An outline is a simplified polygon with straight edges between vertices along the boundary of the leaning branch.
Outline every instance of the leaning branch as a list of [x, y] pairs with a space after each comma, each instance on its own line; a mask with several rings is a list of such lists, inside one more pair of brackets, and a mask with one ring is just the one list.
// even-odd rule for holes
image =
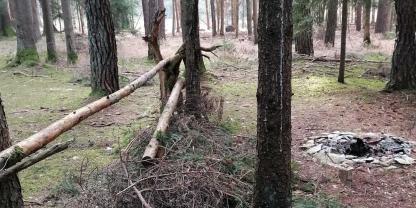
[[146, 166], [154, 164], [154, 160], [158, 152], [159, 147], [159, 143], [158, 138], [166, 133], [169, 123], [170, 119], [176, 108], [182, 88], [184, 87], [184, 79], [179, 78], [176, 83], [169, 98], [161, 115], [159, 119], [157, 127], [151, 139], [144, 152], [142, 159], [142, 163]]
[[0, 153], [0, 167], [9, 167], [42, 148], [54, 140], [59, 136], [92, 115], [118, 102], [132, 93], [137, 89], [145, 84], [149, 80], [152, 78], [170, 62], [177, 59], [178, 54], [170, 58], [165, 59], [158, 63], [155, 67], [126, 86], [110, 95], [109, 95], [87, 105], [73, 112], [61, 119], [53, 123], [39, 132], [1, 152]]
[[18, 163], [8, 168], [3, 171], [0, 171], [0, 181], [11, 174], [13, 174], [25, 169], [49, 157], [64, 150], [68, 148], [69, 146], [73, 141], [74, 140], [71, 140], [64, 143], [60, 143], [56, 144], [49, 148], [33, 156], [34, 157], [29, 157]]

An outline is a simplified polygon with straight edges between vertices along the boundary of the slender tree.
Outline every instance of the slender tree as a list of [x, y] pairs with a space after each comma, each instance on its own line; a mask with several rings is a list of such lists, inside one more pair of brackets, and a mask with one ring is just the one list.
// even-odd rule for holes
[[202, 69], [201, 63], [202, 61], [202, 55], [200, 50], [199, 27], [198, 0], [181, 0], [182, 28], [183, 32], [182, 34], [183, 42], [185, 46], [185, 74], [186, 80], [185, 84], [186, 88], [186, 94], [185, 109], [188, 114], [193, 115], [197, 118], [201, 116], [200, 105], [201, 94], [200, 83], [200, 78], [199, 76]]
[[47, 60], [51, 62], [56, 62], [57, 58], [55, 39], [53, 28], [53, 23], [51, 15], [51, 8], [50, 1], [46, 0], [40, 0], [40, 3], [42, 8], [44, 27], [44, 34], [46, 35], [47, 55]]
[[177, 23], [176, 28], [178, 30], [176, 30], [178, 34], [181, 30], [181, 19], [180, 8], [181, 8], [180, 4], [180, 0], [173, 0], [176, 1], [176, 5], [175, 3], [176, 9], [176, 18], [177, 20], [176, 25]]
[[76, 51], [74, 39], [74, 35], [72, 21], [72, 14], [70, 4], [70, 0], [61, 0], [62, 9], [64, 22], [65, 32], [67, 59], [68, 63], [73, 64], [77, 62], [78, 56]]
[[[24, 206], [23, 199], [21, 191], [21, 186], [17, 174], [13, 174], [8, 176], [4, 179], [0, 181], [0, 204], [2, 208], [23, 208]], [[4, 110], [1, 97], [0, 98], [0, 152], [8, 148], [12, 143], [10, 139], [8, 127]]]
[[220, 24], [220, 35], [223, 36], [224, 36], [225, 32], [224, 34], [225, 26], [224, 28], [225, 21], [224, 23], [225, 19], [225, 16], [224, 11], [225, 13], [225, 8], [224, 1], [226, 0], [219, 0], [220, 2], [220, 21], [221, 19]]
[[31, 7], [32, 0], [20, 0], [14, 2], [14, 4], [16, 15], [16, 27], [17, 45], [17, 49], [15, 62], [18, 64], [25, 63], [31, 64], [39, 61], [39, 58], [36, 46], [36, 43], [33, 35], [32, 24], [32, 5]]
[[2, 35], [7, 37], [12, 36], [16, 35], [15, 34], [12, 24], [11, 17], [9, 11], [9, 4], [7, 0], [0, 0], [0, 36]]
[[205, 7], [206, 21], [207, 29], [210, 30], [211, 28], [210, 18], [209, 15], [210, 17], [209, 13], [210, 9], [209, 11], [209, 5], [208, 7], [209, 3], [209, 0], [205, 0]]
[[367, 45], [371, 44], [370, 31], [370, 22], [371, 4], [371, 0], [363, 0], [364, 6], [364, 36], [363, 41], [365, 45]]
[[338, 0], [328, 0], [328, 2], [327, 23], [325, 37], [325, 44], [334, 46], [335, 42], [335, 35], [337, 24], [337, 16]]
[[346, 36], [347, 32], [348, 14], [348, 0], [342, 0], [342, 21], [341, 26], [342, 24], [341, 35], [341, 45], [340, 64], [339, 71], [338, 82], [343, 83], [344, 83], [345, 62], [346, 52]]
[[384, 33], [388, 31], [389, 22], [390, 18], [389, 17], [391, 5], [390, 4], [390, 0], [379, 0], [377, 18], [375, 28], [375, 33]]
[[253, 0], [253, 27], [254, 39], [254, 43], [257, 44], [258, 42], [258, 1], [260, 0]]
[[310, 0], [295, 0], [293, 7], [293, 13], [294, 29], [295, 33], [294, 37], [295, 43], [295, 49], [298, 54], [313, 55], [314, 51], [313, 46], [313, 18], [311, 14], [310, 7]]
[[176, 19], [176, 0], [172, 0], [172, 36], [175, 36], [176, 31], [175, 33]]
[[239, 32], [239, 0], [231, 0], [232, 16], [232, 25], [235, 31], [235, 35], [237, 39], [238, 38]]
[[217, 34], [217, 24], [216, 15], [215, 0], [210, 0], [211, 14], [212, 31], [212, 35], [214, 38]]
[[117, 58], [117, 49], [113, 21], [111, 16], [111, 12], [109, 0], [85, 0], [88, 28], [91, 74], [91, 80], [92, 94], [96, 94], [100, 95], [105, 94], [111, 94], [119, 89]]
[[362, 0], [357, 0], [355, 6], [355, 23], [356, 31], [361, 31], [361, 27], [363, 26], [361, 26], [362, 14]]
[[34, 37], [35, 41], [36, 41], [40, 40], [42, 35], [40, 29], [39, 17], [39, 13], [37, 4], [37, 0], [32, 0], [31, 9], [32, 7], [32, 25], [33, 33], [32, 33]]
[[248, 36], [251, 36], [253, 34], [252, 19], [252, 0], [246, 0], [247, 17], [247, 26]]
[[286, 208], [291, 207], [292, 200], [291, 199], [291, 41], [292, 32], [291, 25], [291, 12], [292, 0], [260, 0], [259, 23], [259, 62], [257, 100], [257, 161], [255, 178], [256, 182], [254, 192], [254, 208]]
[[[159, 31], [159, 38], [161, 39], [163, 39], [161, 38], [166, 39], [165, 22], [165, 18], [163, 18], [161, 24], [160, 22]], [[160, 10], [160, 11], [164, 9], [165, 9], [164, 0], [158, 0], [158, 10]]]
[[395, 0], [395, 9], [397, 16], [397, 20], [396, 33], [397, 35], [395, 47], [392, 59], [392, 68], [390, 78], [390, 80], [387, 84], [386, 89], [389, 90], [416, 89], [416, 43], [415, 38], [416, 26], [415, 21], [416, 23], [416, 1], [399, 0]]

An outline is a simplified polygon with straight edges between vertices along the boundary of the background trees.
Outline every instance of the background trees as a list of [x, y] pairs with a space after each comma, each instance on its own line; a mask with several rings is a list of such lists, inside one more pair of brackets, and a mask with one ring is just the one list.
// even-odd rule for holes
[[56, 46], [55, 41], [55, 37], [53, 27], [53, 21], [51, 15], [51, 8], [50, 1], [46, 0], [40, 0], [41, 8], [42, 6], [43, 19], [44, 29], [44, 33], [46, 37], [47, 51], [47, 60], [52, 62], [56, 62], [57, 58]]
[[16, 27], [17, 45], [17, 49], [15, 61], [18, 64], [24, 63], [29, 64], [37, 63], [39, 60], [39, 58], [36, 46], [36, 42], [33, 35], [32, 18], [32, 0], [22, 0], [20, 1], [15, 1], [14, 3], [16, 15]]
[[254, 195], [254, 207], [259, 208], [269, 207], [282, 208], [291, 207], [291, 152], [291, 80], [291, 39], [292, 35], [291, 12], [292, 0], [260, 0], [259, 25], [259, 63], [257, 97], [257, 158], [256, 173], [255, 177], [256, 181]]
[[325, 44], [332, 45], [332, 47], [334, 46], [335, 42], [335, 33], [337, 25], [337, 16], [338, 0], [328, 0], [327, 21], [327, 23], [325, 37]]
[[297, 53], [307, 55], [313, 55], [314, 52], [313, 47], [313, 19], [311, 13], [310, 6], [311, 8], [310, 0], [295, 0], [293, 6], [293, 11], [294, 31], [295, 49]]
[[67, 53], [67, 61], [72, 64], [76, 62], [78, 58], [78, 57], [75, 46], [72, 19], [72, 13], [70, 4], [70, 0], [61, 0], [65, 30], [66, 47]]
[[113, 22], [111, 17], [110, 0], [86, 0], [86, 13], [88, 25], [89, 46], [90, 56], [91, 80], [92, 94], [96, 94], [100, 95], [105, 94], [111, 94], [119, 89], [117, 55], [117, 49], [114, 28]]
[[11, 36], [15, 35], [14, 29], [12, 27], [11, 17], [9, 11], [9, 5], [7, 0], [0, 0], [0, 36]]

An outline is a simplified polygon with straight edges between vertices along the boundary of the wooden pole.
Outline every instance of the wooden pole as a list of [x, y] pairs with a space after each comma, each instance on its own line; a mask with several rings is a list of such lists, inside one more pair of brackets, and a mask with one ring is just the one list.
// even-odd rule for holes
[[53, 123], [39, 132], [1, 152], [0, 153], [0, 170], [6, 167], [8, 167], [20, 161], [24, 158], [32, 154], [56, 139], [60, 135], [69, 130], [87, 118], [96, 113], [118, 102], [132, 93], [137, 89], [142, 86], [153, 77], [168, 64], [172, 60], [176, 60], [178, 55], [165, 59], [158, 63], [155, 67], [126, 86], [110, 95], [109, 95], [91, 103], [73, 112], [61, 119]]
[[159, 144], [158, 137], [163, 136], [166, 132], [169, 125], [170, 118], [171, 118], [176, 108], [182, 88], [184, 87], [184, 81], [182, 78], [178, 78], [178, 79], [165, 106], [165, 107], [159, 119], [157, 127], [151, 139], [144, 152], [142, 159], [142, 165], [148, 166], [154, 164], [154, 160], [158, 152]]

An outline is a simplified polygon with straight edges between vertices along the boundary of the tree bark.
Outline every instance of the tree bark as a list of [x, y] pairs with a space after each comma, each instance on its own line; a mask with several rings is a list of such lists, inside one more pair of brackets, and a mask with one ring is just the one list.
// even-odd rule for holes
[[[165, 18], [163, 18], [161, 24], [160, 22], [159, 33], [159, 38], [161, 39], [163, 39], [161, 38], [166, 39], [166, 35], [165, 22]], [[164, 0], [158, 0], [158, 10], [161, 11], [165, 9]]]
[[36, 0], [32, 0], [32, 5], [31, 3], [32, 11], [32, 22], [33, 34], [35, 41], [36, 41], [40, 40], [42, 35], [40, 31], [39, 16], [38, 8]]
[[364, 6], [364, 36], [363, 41], [365, 45], [367, 45], [371, 44], [370, 31], [370, 22], [371, 4], [371, 0], [363, 0]]
[[220, 24], [220, 35], [223, 36], [224, 36], [225, 32], [224, 34], [225, 27], [224, 26], [225, 22], [223, 21], [225, 21], [225, 17], [224, 12], [225, 12], [225, 8], [224, 1], [226, 0], [219, 0], [220, 2], [220, 21], [221, 19]]
[[355, 7], [355, 23], [356, 31], [361, 31], [361, 27], [363, 26], [361, 26], [362, 14], [362, 0], [357, 0]]
[[258, 42], [258, 1], [260, 0], [253, 0], [253, 28], [254, 40], [254, 44], [257, 44]]
[[335, 44], [335, 35], [337, 24], [337, 16], [338, 0], [328, 0], [328, 6], [327, 19], [327, 23], [325, 37], [325, 44], [330, 45], [332, 45], [333, 48]]
[[53, 27], [53, 23], [51, 15], [51, 8], [50, 1], [46, 0], [40, 0], [40, 3], [42, 8], [44, 27], [44, 34], [46, 35], [47, 55], [47, 60], [53, 63], [57, 61], [57, 56], [55, 40], [54, 32]]
[[376, 20], [375, 19], [376, 7], [378, 7], [374, 4], [376, 4], [376, 1], [374, 0], [368, 0], [371, 1], [371, 25], [374, 25]]
[[375, 33], [384, 33], [388, 31], [389, 22], [390, 18], [389, 17], [391, 5], [390, 4], [390, 0], [379, 0], [377, 17], [375, 29]]
[[65, 32], [67, 58], [67, 62], [71, 64], [73, 64], [77, 62], [78, 56], [76, 51], [74, 39], [74, 35], [72, 21], [72, 14], [70, 4], [70, 0], [61, 0], [62, 9], [64, 22]]
[[[20, 183], [17, 174], [12, 174], [0, 181], [0, 203], [2, 208], [23, 208], [24, 206]], [[0, 98], [0, 151], [4, 150], [10, 146], [12, 142], [11, 142], [5, 114], [4, 109], [2, 103], [1, 96]], [[0, 167], [0, 171], [1, 169], [4, 167]]]
[[206, 19], [207, 29], [210, 30], [211, 28], [211, 26], [209, 14], [209, 6], [208, 8], [209, 3], [207, 2], [210, 0], [205, 0], [205, 5]]
[[343, 0], [342, 3], [342, 21], [341, 40], [341, 46], [340, 63], [339, 74], [338, 78], [338, 82], [343, 83], [344, 83], [345, 64], [346, 50], [346, 37], [347, 31], [348, 11], [348, 0]]
[[181, 8], [180, 4], [180, 0], [173, 0], [176, 1], [176, 15], [177, 23], [176, 21], [177, 26], [176, 24], [177, 28], [176, 26], [177, 29], [177, 33], [179, 33], [181, 30], [181, 19], [180, 8]]
[[119, 90], [118, 70], [117, 59], [117, 49], [114, 28], [113, 21], [111, 17], [111, 13], [109, 0], [86, 0], [86, 13], [88, 22], [89, 40], [90, 63], [91, 71], [91, 81], [92, 93], [101, 94], [110, 94]]
[[309, 8], [310, 6], [310, 0], [298, 0], [294, 2], [293, 11], [296, 15], [294, 15], [294, 26], [295, 34], [294, 38], [295, 42], [295, 50], [298, 54], [309, 55], [314, 55], [313, 42], [313, 22], [311, 13]]
[[172, 92], [169, 98], [159, 119], [156, 129], [143, 154], [142, 163], [146, 166], [154, 164], [155, 162], [154, 160], [158, 154], [159, 146], [159, 137], [166, 135], [167, 130], [172, 116], [176, 109], [180, 95], [181, 95], [181, 91], [184, 85], [184, 82], [180, 77], [177, 81], [173, 88]]
[[416, 89], [416, 42], [415, 38], [416, 26], [415, 22], [416, 20], [416, 1], [411, 1], [395, 0], [395, 8], [397, 16], [397, 21], [396, 32], [397, 36], [396, 41], [395, 48], [392, 59], [392, 68], [391, 72], [390, 79], [386, 86], [387, 90], [395, 90], [412, 89]]
[[78, 6], [79, 13], [80, 17], [80, 22], [81, 34], [84, 35], [85, 33], [84, 26], [85, 28], [84, 17], [84, 7], [83, 2], [85, 1], [81, 1], [79, 5]]
[[247, 26], [248, 36], [252, 36], [253, 32], [252, 19], [252, 0], [246, 0], [247, 17]]
[[212, 31], [212, 35], [214, 38], [217, 34], [217, 24], [216, 15], [215, 0], [210, 0], [211, 14]]
[[175, 32], [176, 20], [176, 0], [172, 0], [172, 36], [175, 36], [176, 30]]
[[32, 0], [21, 0], [17, 1], [14, 1], [14, 5], [16, 14], [16, 25], [17, 47], [16, 58], [15, 60], [18, 64], [30, 62], [38, 62], [39, 58], [38, 53], [36, 47], [36, 43], [33, 35], [32, 18], [32, 5], [31, 7]]
[[291, 40], [292, 33], [291, 25], [291, 0], [283, 0], [283, 7], [282, 0], [260, 0], [259, 25], [259, 70], [257, 94], [257, 161], [255, 178], [256, 180], [254, 192], [254, 207], [257, 208], [271, 207], [276, 208], [286, 208], [291, 207], [291, 111]]
[[232, 25], [235, 30], [235, 37], [238, 38], [239, 32], [239, 0], [231, 0], [232, 14]]
[[182, 28], [183, 32], [182, 34], [183, 42], [185, 46], [185, 74], [186, 80], [185, 84], [186, 88], [186, 92], [185, 109], [187, 114], [193, 115], [198, 118], [202, 117], [201, 116], [200, 105], [201, 99], [200, 78], [200, 74], [202, 70], [202, 57], [200, 49], [199, 27], [198, 6], [198, 0], [181, 0]]

